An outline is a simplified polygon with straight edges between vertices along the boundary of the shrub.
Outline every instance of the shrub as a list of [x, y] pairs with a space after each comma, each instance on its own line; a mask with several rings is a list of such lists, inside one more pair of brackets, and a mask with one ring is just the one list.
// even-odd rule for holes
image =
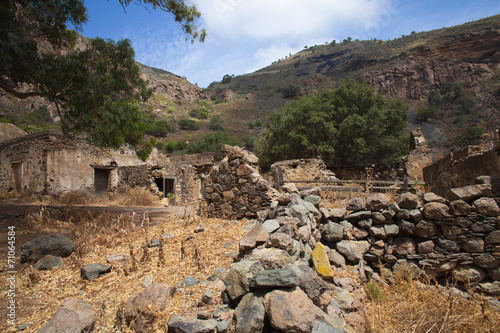
[[430, 119], [436, 119], [438, 116], [439, 109], [435, 107], [427, 106], [420, 108], [416, 113], [416, 117], [418, 121], [422, 122], [426, 122]]
[[208, 152], [215, 152], [221, 149], [223, 144], [233, 145], [238, 145], [238, 140], [225, 132], [218, 132], [214, 133], [209, 133], [205, 135], [204, 139], [195, 142], [189, 143], [187, 147], [183, 152], [187, 154], [201, 153]]
[[477, 126], [471, 126], [464, 131], [460, 134], [455, 137], [454, 142], [457, 146], [464, 147], [470, 145], [477, 145], [481, 143], [481, 137], [484, 133], [483, 129]]
[[297, 84], [293, 83], [288, 83], [287, 85], [282, 88], [282, 93], [283, 97], [289, 99], [289, 98], [293, 98], [299, 95], [300, 93], [300, 88]]
[[197, 130], [201, 127], [200, 126], [196, 121], [189, 119], [180, 119], [178, 123], [180, 128], [183, 130]]
[[443, 99], [441, 96], [438, 91], [433, 89], [433, 90], [430, 91], [428, 98], [428, 105], [431, 106], [438, 106], [443, 103]]
[[168, 120], [163, 119], [161, 120], [155, 121], [154, 118], [150, 117], [149, 119], [146, 119], [146, 123], [144, 131], [146, 134], [157, 137], [166, 137], [168, 133], [173, 131], [173, 128]]
[[209, 123], [209, 129], [211, 129], [217, 131], [224, 131], [224, 127], [223, 120], [220, 116], [216, 115], [214, 115], [211, 119]]

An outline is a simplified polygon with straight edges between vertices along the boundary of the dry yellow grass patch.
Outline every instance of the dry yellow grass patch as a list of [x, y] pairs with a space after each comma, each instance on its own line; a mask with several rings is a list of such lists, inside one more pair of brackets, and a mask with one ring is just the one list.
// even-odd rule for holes
[[[50, 271], [38, 271], [26, 263], [18, 268], [16, 298], [18, 302], [17, 315], [17, 324], [32, 323], [26, 332], [37, 332], [53, 315], [61, 303], [68, 298], [80, 298], [90, 303], [97, 314], [95, 332], [113, 332], [117, 311], [132, 296], [144, 289], [141, 283], [146, 275], [154, 275], [154, 281], [169, 286], [175, 285], [188, 276], [207, 281], [217, 267], [229, 268], [233, 260], [224, 256], [227, 252], [238, 249], [238, 243], [245, 231], [242, 227], [246, 222], [231, 222], [218, 219], [203, 219], [206, 231], [195, 235], [193, 231], [199, 222], [170, 216], [153, 220], [158, 225], [141, 227], [142, 221], [136, 217], [133, 221], [131, 214], [118, 216], [105, 213], [95, 213], [84, 210], [79, 210], [71, 214], [71, 209], [58, 215], [54, 213], [41, 211], [27, 218], [32, 230], [26, 232], [47, 233], [64, 230], [71, 235], [77, 247], [74, 254], [65, 259], [65, 265]], [[198, 285], [190, 288], [178, 288], [175, 298], [156, 324], [155, 331], [166, 332], [166, 324], [171, 314], [181, 314], [195, 309], [203, 294], [209, 289], [209, 285]], [[130, 256], [131, 247], [138, 267], [133, 271], [132, 261], [116, 264], [110, 273], [91, 281], [85, 281], [80, 276], [80, 268], [84, 265], [92, 263], [106, 264], [106, 256], [120, 253]], [[149, 259], [141, 261], [143, 254], [142, 245], [147, 241], [171, 233], [174, 237], [163, 241], [164, 262], [159, 264], [159, 248], [148, 248]], [[5, 272], [0, 272], [0, 296], [2, 300], [1, 306], [5, 309], [7, 284]], [[8, 326], [5, 319], [0, 324], [0, 331], [4, 332], [17, 331], [17, 326]], [[184, 244], [182, 257], [180, 248]], [[214, 295], [218, 295], [217, 290], [213, 289]]]
[[366, 285], [369, 301], [365, 308], [372, 332], [413, 332], [417, 333], [448, 332], [500, 332], [500, 312], [492, 308], [485, 297], [470, 291], [471, 297], [466, 299], [451, 293], [450, 288], [441, 288], [431, 284], [423, 284], [411, 278], [406, 270], [394, 275], [394, 284], [379, 284], [372, 282]]

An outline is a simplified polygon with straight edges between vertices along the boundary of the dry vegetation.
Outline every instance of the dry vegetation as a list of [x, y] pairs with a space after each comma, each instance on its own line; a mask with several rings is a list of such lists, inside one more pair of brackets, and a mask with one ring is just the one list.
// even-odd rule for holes
[[[65, 265], [50, 271], [38, 271], [28, 264], [21, 265], [18, 269], [17, 291], [16, 298], [19, 302], [17, 311], [17, 324], [32, 323], [27, 332], [36, 332], [49, 320], [63, 301], [69, 298], [80, 298], [90, 303], [97, 314], [96, 332], [114, 332], [114, 323], [118, 309], [131, 297], [143, 289], [142, 282], [147, 275], [154, 275], [154, 281], [169, 286], [175, 285], [187, 277], [194, 277], [206, 282], [217, 267], [229, 268], [232, 260], [224, 256], [227, 252], [237, 249], [239, 240], [245, 231], [242, 225], [246, 222], [232, 222], [214, 219], [204, 219], [205, 232], [196, 234], [192, 231], [199, 224], [196, 220], [170, 216], [149, 221], [147, 216], [136, 216], [132, 214], [112, 215], [108, 213], [97, 213], [82, 209], [67, 208], [58, 211], [43, 209], [26, 217], [29, 227], [21, 233], [37, 235], [63, 231], [75, 241], [76, 247], [74, 254], [65, 259]], [[217, 296], [216, 290], [221, 286], [199, 285], [187, 288], [178, 288], [175, 298], [156, 325], [156, 331], [164, 331], [170, 314], [181, 314], [189, 311], [196, 307], [204, 292], [211, 288]], [[118, 264], [114, 263], [112, 272], [92, 281], [85, 281], [80, 276], [80, 268], [84, 265], [92, 263], [106, 264], [106, 256], [120, 253], [130, 256], [131, 250], [134, 254], [132, 261]], [[145, 257], [143, 245], [148, 240], [163, 237], [163, 260], [157, 248], [149, 248]], [[2, 272], [0, 286], [3, 309], [6, 301], [7, 282], [5, 276], [6, 272]], [[6, 320], [1, 320], [0, 331], [4, 332], [17, 331], [17, 327], [7, 326]], [[164, 237], [169, 234], [174, 238]], [[19, 230], [17, 237], [21, 236]]]
[[392, 283], [386, 283], [378, 284], [372, 281], [365, 286], [370, 300], [365, 308], [372, 332], [421, 332], [425, 333], [440, 332], [500, 332], [500, 311], [491, 307], [487, 299], [483, 296], [469, 289], [469, 295], [467, 299], [452, 292], [452, 286], [442, 287], [432, 282], [423, 283], [405, 268], [393, 275], [391, 279]]

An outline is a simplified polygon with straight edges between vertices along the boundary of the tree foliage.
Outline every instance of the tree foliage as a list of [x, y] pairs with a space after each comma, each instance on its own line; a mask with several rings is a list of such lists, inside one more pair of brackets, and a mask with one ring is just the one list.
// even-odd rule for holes
[[223, 144], [235, 146], [239, 144], [238, 140], [236, 138], [229, 136], [227, 132], [218, 131], [218, 132], [206, 134], [203, 139], [195, 142], [189, 143], [187, 147], [183, 152], [187, 154], [203, 153], [208, 152], [215, 152], [221, 149]]
[[209, 128], [216, 131], [224, 131], [224, 127], [223, 120], [219, 115], [214, 115], [211, 119], [209, 123]]
[[321, 157], [329, 167], [363, 167], [374, 163], [388, 165], [396, 162], [406, 151], [407, 137], [405, 133], [407, 106], [400, 100], [388, 99], [376, 93], [370, 86], [349, 81], [338, 86], [334, 89], [326, 89], [315, 95], [310, 95], [299, 100], [287, 104], [277, 112], [270, 116], [268, 125], [257, 145], [261, 165], [265, 167], [276, 161], [299, 158], [308, 158]]
[[[62, 1], [58, 0], [2, 0], [0, 7], [0, 94], [10, 94], [22, 99], [37, 96], [46, 98], [55, 105], [61, 121], [61, 127], [66, 134], [78, 132], [87, 134], [95, 144], [117, 147], [124, 143], [137, 144], [142, 138], [142, 115], [138, 105], [139, 101], [147, 99], [151, 93], [146, 87], [146, 82], [140, 78], [138, 68], [134, 60], [134, 53], [129, 40], [121, 40], [117, 42], [97, 38], [89, 42], [84, 40], [84, 47], [74, 48], [78, 37], [75, 31], [67, 29], [67, 23], [79, 30], [88, 20], [87, 11], [83, 0]], [[193, 22], [200, 15], [195, 6], [190, 6], [186, 0], [119, 0], [124, 8], [132, 3], [144, 5], [173, 14], [188, 36], [203, 41], [205, 37], [205, 31], [198, 32]]]
[[481, 143], [481, 137], [484, 133], [484, 131], [481, 127], [475, 126], [471, 126], [455, 137], [454, 142], [457, 146], [464, 147], [468, 145], [477, 145]]

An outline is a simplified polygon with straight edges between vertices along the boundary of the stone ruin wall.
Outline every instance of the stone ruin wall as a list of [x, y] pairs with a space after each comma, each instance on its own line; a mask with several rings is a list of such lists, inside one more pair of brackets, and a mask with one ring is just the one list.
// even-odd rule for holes
[[258, 170], [258, 160], [256, 156], [244, 149], [237, 147], [224, 146], [222, 152], [225, 156], [221, 162], [213, 165], [207, 173], [200, 174], [201, 184], [201, 194], [203, 199], [201, 210], [206, 212], [209, 217], [215, 217], [231, 219], [240, 219], [244, 217], [252, 218], [257, 216], [258, 212], [263, 210], [270, 205], [272, 195], [275, 191], [269, 185], [268, 181], [263, 179]]
[[476, 177], [483, 175], [488, 175], [500, 178], [500, 150], [491, 150], [481, 153], [474, 153], [474, 147], [469, 146], [461, 150], [451, 153], [434, 163], [424, 168], [424, 181], [429, 185], [431, 190], [440, 195], [445, 195], [449, 188], [460, 187], [474, 184]]

